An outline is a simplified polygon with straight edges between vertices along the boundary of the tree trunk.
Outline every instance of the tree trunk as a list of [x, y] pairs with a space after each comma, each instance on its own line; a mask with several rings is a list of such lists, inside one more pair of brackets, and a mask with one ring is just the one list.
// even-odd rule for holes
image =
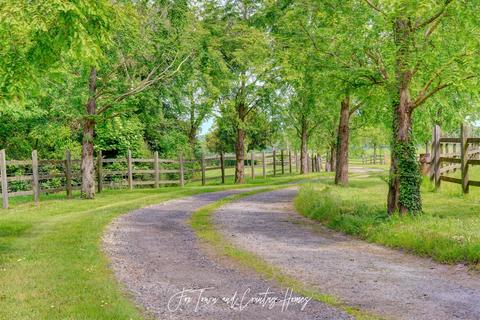
[[411, 21], [406, 18], [396, 18], [394, 29], [395, 35], [395, 43], [397, 47], [396, 68], [398, 95], [394, 105], [393, 116], [393, 132], [389, 189], [387, 201], [387, 209], [389, 214], [396, 212], [403, 213], [421, 211], [422, 207], [421, 202], [420, 187], [421, 177], [419, 169], [419, 165], [416, 158], [416, 149], [412, 137], [412, 113], [413, 109], [409, 93], [409, 87], [413, 73], [409, 68], [408, 62], [411, 49], [413, 45], [413, 37], [411, 33]]
[[96, 108], [96, 89], [97, 73], [96, 68], [92, 68], [90, 73], [89, 82], [89, 98], [86, 107], [87, 116], [83, 122], [82, 156], [81, 170], [82, 180], [82, 187], [81, 192], [83, 197], [87, 199], [93, 199], [95, 195], [94, 149], [94, 136]]
[[420, 178], [419, 164], [416, 159], [416, 152], [414, 143], [412, 137], [412, 118], [411, 111], [402, 101], [394, 110], [394, 127], [389, 186], [388, 201], [387, 209], [390, 214], [395, 212], [404, 213], [421, 211]]
[[195, 149], [197, 141], [197, 128], [193, 125], [191, 125], [191, 126], [188, 133], [189, 143], [192, 150], [193, 151], [195, 151]]
[[239, 127], [237, 130], [236, 143], [235, 148], [236, 158], [235, 179], [235, 183], [238, 184], [242, 184], [245, 182], [244, 173], [244, 163], [245, 155], [244, 144], [246, 133], [244, 129]]
[[344, 186], [348, 185], [348, 160], [349, 138], [349, 129], [350, 107], [350, 99], [347, 95], [341, 103], [340, 117], [338, 130], [337, 133], [336, 159], [335, 176], [335, 184], [345, 185]]
[[245, 149], [245, 142], [246, 132], [244, 128], [245, 124], [245, 120], [247, 115], [246, 105], [241, 101], [237, 106], [237, 113], [238, 119], [236, 140], [235, 149], [236, 158], [235, 179], [235, 184], [241, 184], [245, 183], [244, 171]]
[[192, 151], [194, 152], [195, 150], [196, 145], [197, 141], [197, 133], [198, 129], [196, 123], [195, 114], [195, 110], [194, 105], [190, 106], [190, 120], [189, 118], [190, 125], [188, 133], [189, 143]]
[[308, 140], [307, 125], [304, 123], [302, 123], [301, 134], [301, 151], [300, 160], [301, 164], [300, 169], [300, 174], [306, 174], [308, 171], [308, 147]]

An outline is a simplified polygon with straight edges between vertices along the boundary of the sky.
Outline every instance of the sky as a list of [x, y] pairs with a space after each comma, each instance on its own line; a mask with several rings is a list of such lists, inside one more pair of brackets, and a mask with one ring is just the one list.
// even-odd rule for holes
[[214, 117], [210, 117], [209, 119], [202, 124], [201, 129], [200, 135], [202, 135], [202, 136], [208, 133], [208, 132], [211, 128], [213, 125], [214, 121]]

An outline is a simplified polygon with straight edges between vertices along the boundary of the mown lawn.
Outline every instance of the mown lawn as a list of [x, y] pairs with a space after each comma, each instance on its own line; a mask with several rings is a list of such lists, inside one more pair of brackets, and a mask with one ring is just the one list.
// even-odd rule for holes
[[[386, 213], [386, 198], [387, 192], [386, 173], [368, 175], [358, 174], [352, 176], [350, 186], [345, 188], [334, 186], [331, 182], [331, 178], [326, 177], [317, 183], [304, 186], [295, 201], [296, 208], [306, 216], [321, 222], [332, 229], [356, 236], [363, 239], [395, 248], [400, 248], [419, 255], [431, 257], [439, 262], [448, 263], [464, 263], [480, 269], [480, 188], [472, 187], [470, 195], [462, 195], [460, 185], [452, 184], [443, 182], [440, 191], [434, 193], [432, 185], [426, 178], [422, 186], [423, 204], [424, 212], [415, 216], [396, 216], [389, 217]], [[471, 179], [480, 180], [480, 170], [474, 167], [471, 171]]]
[[[108, 268], [108, 262], [101, 250], [101, 237], [105, 226], [117, 216], [138, 208], [175, 198], [205, 192], [218, 191], [236, 186], [221, 186], [172, 188], [107, 191], [98, 195], [95, 200], [66, 200], [60, 195], [54, 195], [43, 199], [37, 208], [27, 198], [11, 200], [11, 209], [0, 211], [0, 319], [143, 319], [141, 312], [125, 296]], [[300, 178], [291, 176], [264, 180], [258, 179], [245, 186], [285, 183]]]

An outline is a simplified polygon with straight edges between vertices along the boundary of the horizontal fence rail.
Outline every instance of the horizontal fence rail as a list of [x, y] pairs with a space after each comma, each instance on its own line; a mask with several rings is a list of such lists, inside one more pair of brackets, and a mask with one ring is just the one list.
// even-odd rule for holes
[[373, 155], [371, 156], [363, 156], [361, 160], [362, 160], [362, 164], [386, 164], [386, 155]]
[[[214, 180], [220, 183], [225, 183], [227, 178], [233, 178], [236, 159], [235, 154], [203, 155], [198, 159], [187, 159], [180, 153], [176, 159], [161, 159], [156, 151], [151, 158], [134, 158], [129, 150], [126, 157], [116, 158], [105, 158], [100, 150], [95, 160], [95, 166], [96, 188], [98, 192], [108, 189], [147, 187], [183, 186], [188, 183], [199, 182], [203, 185]], [[72, 159], [70, 152], [66, 151], [64, 159], [39, 159], [37, 151], [33, 150], [31, 159], [19, 160], [7, 159], [5, 150], [0, 150], [0, 171], [2, 202], [3, 208], [8, 208], [8, 198], [16, 196], [32, 196], [35, 203], [39, 202], [40, 194], [51, 194], [65, 191], [67, 198], [71, 198], [74, 190], [81, 190], [82, 177], [81, 172], [81, 159]], [[300, 153], [289, 150], [275, 150], [271, 152], [260, 152], [252, 151], [244, 155], [244, 175], [255, 179], [261, 177], [300, 173]], [[308, 155], [306, 172], [320, 172], [322, 168], [322, 157], [318, 155], [309, 153]]]

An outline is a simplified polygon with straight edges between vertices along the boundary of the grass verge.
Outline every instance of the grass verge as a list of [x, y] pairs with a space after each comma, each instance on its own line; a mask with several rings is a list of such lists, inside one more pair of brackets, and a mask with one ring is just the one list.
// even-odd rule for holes
[[[97, 195], [96, 200], [83, 200], [79, 199], [65, 200], [59, 195], [43, 196], [38, 208], [26, 198], [12, 199], [12, 209], [0, 210], [0, 319], [143, 319], [143, 314], [125, 296], [108, 267], [108, 261], [101, 251], [101, 237], [105, 226], [118, 216], [139, 208], [176, 198], [202, 193], [235, 188], [240, 186], [220, 186], [173, 188], [122, 190], [109, 190]], [[275, 178], [258, 179], [241, 187], [278, 184], [299, 180], [300, 176], [288, 176]]]
[[338, 299], [330, 295], [321, 293], [317, 290], [305, 284], [286, 274], [278, 268], [268, 263], [260, 257], [250, 252], [238, 248], [227, 241], [215, 227], [212, 217], [213, 213], [222, 206], [228, 203], [254, 194], [276, 190], [288, 186], [277, 186], [274, 187], [258, 189], [227, 197], [201, 208], [194, 213], [190, 219], [190, 223], [198, 238], [213, 248], [216, 254], [232, 259], [236, 262], [243, 266], [253, 270], [265, 279], [274, 281], [283, 287], [291, 289], [298, 294], [327, 304], [343, 310], [360, 320], [371, 320], [380, 319], [379, 317], [368, 314], [356, 308], [351, 307], [343, 303]]
[[303, 186], [295, 202], [297, 210], [308, 217], [321, 222], [329, 228], [355, 236], [368, 241], [394, 248], [399, 248], [418, 255], [430, 257], [441, 263], [464, 263], [480, 270], [480, 189], [472, 190], [470, 195], [462, 195], [458, 185], [444, 183], [440, 191], [433, 193], [431, 183], [426, 179], [423, 184], [422, 189], [423, 206], [424, 212], [414, 216], [386, 215], [386, 209], [387, 185], [380, 176], [372, 175], [352, 177], [348, 188], [339, 187], [326, 180]]

